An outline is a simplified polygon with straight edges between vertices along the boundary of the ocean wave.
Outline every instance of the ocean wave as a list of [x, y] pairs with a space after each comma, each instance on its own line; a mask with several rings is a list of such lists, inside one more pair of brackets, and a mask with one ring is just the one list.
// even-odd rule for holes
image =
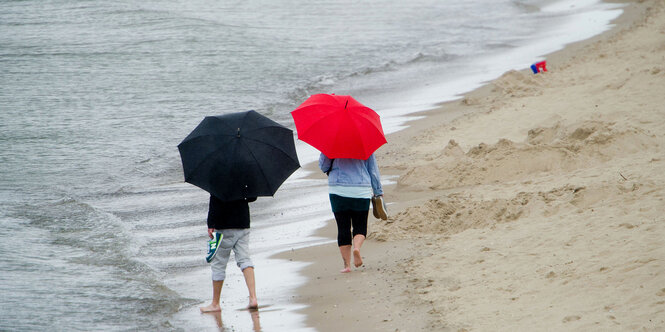
[[[82, 47], [77, 51], [56, 51], [48, 50], [38, 51], [44, 47], [27, 46], [26, 49], [37, 49], [37, 51], [29, 52], [24, 51], [18, 52], [10, 52], [0, 53], [0, 57], [5, 58], [18, 58], [31, 57], [35, 58], [46, 57], [115, 57], [122, 56], [135, 58], [143, 56], [172, 55], [190, 55], [193, 53], [189, 50], [173, 50], [173, 49], [157, 51], [158, 50], [140, 51], [133, 49], [128, 49], [125, 51], [121, 51], [116, 49], [103, 51], [96, 51], [92, 50], [84, 44], [68, 44], [56, 46], [64, 48], [70, 46], [77, 46]], [[140, 43], [134, 43], [131, 45], [140, 45]], [[97, 45], [95, 44], [88, 44], [88, 46]], [[2, 59], [2, 61], [9, 61], [6, 59]]]
[[541, 11], [539, 6], [530, 4], [523, 1], [522, 1], [515, 0], [511, 2], [514, 6], [527, 13], [532, 13]]
[[[194, 304], [192, 300], [181, 296], [162, 283], [162, 273], [139, 259], [137, 246], [130, 227], [117, 216], [98, 208], [85, 200], [71, 195], [64, 195], [47, 201], [12, 206], [9, 218], [26, 221], [23, 230], [13, 230], [15, 234], [6, 240], [14, 241], [18, 245], [23, 242], [32, 243], [30, 252], [22, 259], [25, 264], [17, 265], [10, 261], [0, 263], [21, 267], [40, 278], [50, 288], [49, 295], [67, 303], [71, 321], [49, 321], [51, 327], [84, 326], [128, 318], [125, 322], [128, 328], [140, 326], [150, 330], [157, 330], [165, 322], [163, 318], [178, 311], [182, 306]], [[75, 315], [76, 312], [96, 312], [97, 323], [88, 321], [88, 317]], [[45, 234], [33, 239], [22, 239], [23, 234], [36, 234], [24, 228], [25, 226]], [[40, 306], [54, 304], [33, 302], [24, 305], [35, 310], [46, 310]], [[19, 275], [24, 272], [13, 267], [12, 273]], [[20, 312], [13, 320], [20, 320]], [[44, 256], [42, 260], [35, 256]], [[53, 315], [60, 314], [55, 310]]]
[[504, 42], [499, 42], [495, 43], [487, 43], [486, 46], [488, 49], [495, 50], [503, 50], [512, 49], [517, 46], [516, 45]]
[[334, 90], [340, 83], [360, 78], [364, 78], [383, 73], [400, 71], [406, 67], [423, 64], [432, 64], [453, 61], [460, 56], [440, 50], [435, 49], [431, 51], [422, 51], [416, 52], [402, 59], [392, 59], [376, 65], [368, 66], [355, 69], [348, 72], [338, 73], [327, 73], [313, 77], [312, 79], [300, 86], [294, 88], [286, 93], [286, 101], [282, 102], [272, 103], [266, 107], [271, 110], [288, 108], [301, 103], [308, 97], [313, 94], [320, 93], [334, 93]]

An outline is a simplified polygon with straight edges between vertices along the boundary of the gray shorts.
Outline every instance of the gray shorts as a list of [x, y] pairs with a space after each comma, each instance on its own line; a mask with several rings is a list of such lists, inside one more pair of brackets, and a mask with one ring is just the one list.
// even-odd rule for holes
[[217, 281], [225, 280], [225, 272], [227, 264], [229, 260], [231, 251], [233, 250], [235, 254], [235, 259], [239, 268], [243, 270], [249, 267], [254, 267], [254, 266], [249, 256], [249, 239], [250, 229], [220, 229], [222, 230], [215, 230], [223, 234], [222, 240], [217, 250], [218, 251], [212, 261], [210, 262], [212, 271], [212, 280]]

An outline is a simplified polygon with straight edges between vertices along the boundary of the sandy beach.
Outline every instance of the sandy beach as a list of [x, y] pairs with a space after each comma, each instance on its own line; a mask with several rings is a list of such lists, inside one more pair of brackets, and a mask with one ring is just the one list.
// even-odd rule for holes
[[[282, 253], [281, 258], [312, 262], [303, 272], [310, 281], [299, 289], [295, 301], [307, 304], [307, 324], [321, 331], [660, 331], [665, 328], [665, 56], [665, 3], [661, 0], [626, 2], [625, 12], [610, 32], [547, 56], [548, 72], [535, 75], [528, 70], [512, 71], [461, 98], [424, 113], [426, 118], [412, 122], [409, 128], [392, 135], [376, 154], [383, 176], [396, 176], [397, 184], [385, 187], [391, 218], [387, 223], [370, 217], [370, 237], [363, 248], [364, 266], [348, 274], [339, 274], [342, 263], [335, 243]], [[320, 233], [333, 239], [336, 232], [332, 221]]]

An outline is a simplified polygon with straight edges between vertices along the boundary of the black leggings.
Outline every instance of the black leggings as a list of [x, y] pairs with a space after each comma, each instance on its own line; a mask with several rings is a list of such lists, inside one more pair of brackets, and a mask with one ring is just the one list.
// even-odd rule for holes
[[[356, 211], [348, 210], [346, 211], [334, 212], [338, 230], [338, 236], [337, 238], [338, 246], [351, 245], [352, 243], [352, 238], [360, 234], [366, 237], [367, 233], [367, 229], [368, 211]], [[352, 231], [351, 233], [351, 228], [353, 225]]]

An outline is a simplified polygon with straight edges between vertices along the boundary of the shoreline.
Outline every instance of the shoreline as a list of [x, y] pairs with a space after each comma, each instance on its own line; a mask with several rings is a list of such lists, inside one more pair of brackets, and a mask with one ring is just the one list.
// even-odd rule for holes
[[[541, 151], [533, 152], [523, 145], [544, 145], [548, 132], [556, 129], [541, 126], [559, 124], [563, 127], [590, 120], [582, 116], [558, 113], [537, 105], [557, 106], [547, 92], [566, 89], [565, 83], [577, 85], [576, 76], [593, 74], [574, 72], [582, 68], [596, 66], [591, 59], [608, 60], [607, 51], [624, 52], [615, 45], [642, 31], [647, 23], [646, 17], [662, 16], [663, 5], [653, 1], [607, 1], [628, 4], [611, 29], [593, 38], [568, 45], [562, 50], [547, 55], [549, 73], [531, 77], [529, 70], [511, 71], [456, 100], [443, 103], [434, 109], [409, 115], [424, 115], [424, 118], [407, 122], [407, 128], [389, 135], [390, 143], [376, 152], [383, 176], [399, 176], [399, 183], [385, 187], [393, 223], [379, 222], [370, 216], [369, 237], [363, 248], [365, 265], [349, 274], [339, 274], [340, 258], [335, 245], [324, 245], [280, 253], [274, 257], [312, 263], [301, 272], [310, 280], [298, 289], [297, 302], [310, 304], [301, 311], [307, 315], [307, 325], [322, 331], [333, 331], [353, 326], [358, 330], [489, 330], [491, 326], [525, 327], [528, 320], [507, 321], [489, 319], [487, 304], [468, 307], [488, 285], [471, 276], [475, 284], [468, 284], [459, 276], [445, 271], [441, 267], [464, 269], [475, 262], [450, 258], [450, 254], [466, 253], [466, 246], [483, 245], [472, 258], [484, 262], [482, 270], [472, 270], [482, 275], [507, 263], [476, 256], [497, 253], [505, 258], [510, 247], [501, 247], [487, 238], [507, 238], [519, 228], [521, 239], [533, 236], [531, 223], [540, 225], [549, 218], [559, 218], [563, 224], [575, 217], [559, 211], [550, 212], [547, 219], [537, 213], [548, 208], [551, 202], [539, 202], [527, 211], [518, 211], [512, 216], [493, 214], [497, 224], [485, 222], [465, 225], [431, 227], [426, 223], [439, 218], [450, 223], [444, 210], [452, 208], [453, 203], [476, 206], [456, 209], [470, 214], [500, 206], [499, 211], [514, 208], [505, 198], [523, 194], [528, 202], [538, 201], [536, 193], [565, 193], [566, 186], [573, 186], [573, 194], [607, 186], [590, 179], [598, 175], [607, 183], [603, 162], [584, 161], [594, 167], [574, 167], [557, 172], [521, 170], [538, 180], [525, 179], [508, 171], [515, 164], [502, 164], [500, 160], [508, 155], [521, 153], [521, 158], [543, 158]], [[601, 313], [558, 315], [553, 324], [563, 329], [601, 328], [619, 323], [619, 319], [588, 323], [585, 318]], [[531, 120], [509, 122], [512, 128], [501, 126], [499, 120], [515, 120], [513, 113], [523, 111], [514, 106], [519, 103], [541, 113], [557, 115]], [[483, 148], [487, 149], [484, 159], [492, 159], [491, 151], [503, 153], [495, 164], [485, 163], [485, 170], [461, 162], [473, 153], [484, 153]], [[550, 287], [554, 293], [559, 288], [550, 285], [561, 273], [553, 269], [544, 273], [547, 279], [530, 291], [545, 294]], [[599, 201], [588, 198], [588, 204], [576, 206], [581, 217], [593, 212]], [[332, 220], [317, 235], [334, 239], [336, 230]], [[592, 75], [610, 87], [614, 78], [600, 72]], [[622, 111], [613, 109], [611, 113], [587, 114], [598, 121]], [[507, 306], [517, 308], [522, 318], [525, 307], [513, 305], [521, 296], [512, 296]], [[642, 228], [662, 235], [662, 227], [647, 225]], [[432, 178], [441, 171], [458, 174], [440, 179]], [[610, 266], [600, 266], [600, 273], [619, 270]], [[607, 314], [620, 304], [600, 307]], [[620, 150], [609, 159], [626, 159]], [[495, 276], [494, 283], [503, 284], [507, 277]], [[494, 125], [484, 133], [473, 133], [479, 128]], [[529, 247], [542, 259], [541, 247]], [[476, 173], [477, 177], [466, 181], [465, 173]], [[520, 287], [513, 285], [501, 291], [509, 293]], [[661, 138], [656, 136], [656, 156]], [[558, 82], [542, 82], [555, 76]], [[665, 258], [655, 253], [654, 262]], [[544, 135], [532, 138], [539, 129]], [[663, 186], [656, 186], [653, 191], [660, 192]], [[493, 182], [484, 181], [482, 177], [491, 177]], [[458, 310], [462, 316], [451, 318]], [[640, 228], [631, 224], [626, 229]], [[655, 76], [661, 72], [654, 67]], [[629, 121], [638, 127], [640, 122]], [[504, 315], [512, 313], [506, 308]], [[623, 211], [629, 216], [632, 210]]]

